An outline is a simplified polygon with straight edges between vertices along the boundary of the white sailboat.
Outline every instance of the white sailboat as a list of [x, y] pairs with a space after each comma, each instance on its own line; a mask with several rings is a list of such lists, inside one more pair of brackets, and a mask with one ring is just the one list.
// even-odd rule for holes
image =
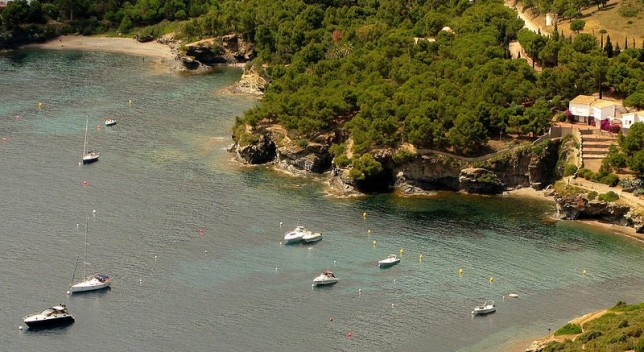
[[74, 272], [72, 280], [72, 284], [70, 288], [69, 293], [77, 293], [97, 290], [104, 289], [110, 287], [112, 280], [108, 275], [104, 274], [96, 274], [89, 276], [86, 275], [86, 268], [89, 263], [87, 262], [88, 230], [88, 219], [86, 219], [85, 238], [85, 250], [83, 266], [83, 281], [82, 281], [73, 285], [76, 268]]
[[85, 164], [89, 164], [98, 161], [100, 154], [100, 153], [94, 150], [87, 151], [87, 141], [88, 125], [89, 119], [88, 117], [86, 124], [83, 152], [82, 159], [82, 163]]

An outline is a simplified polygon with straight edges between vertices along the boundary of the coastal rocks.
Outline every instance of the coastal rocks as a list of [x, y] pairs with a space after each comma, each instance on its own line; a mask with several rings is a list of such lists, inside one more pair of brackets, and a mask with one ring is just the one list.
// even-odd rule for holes
[[290, 167], [314, 173], [322, 173], [326, 171], [331, 167], [332, 157], [328, 150], [328, 146], [323, 144], [315, 143], [309, 143], [306, 147], [292, 146], [280, 147], [277, 151], [278, 164], [283, 168], [287, 169]]
[[533, 147], [529, 165], [528, 166], [528, 173], [531, 187], [537, 190], [540, 190], [551, 184], [563, 175], [563, 170], [559, 170], [557, 166], [559, 158], [559, 151], [561, 144], [561, 139], [552, 139], [539, 144]]
[[631, 210], [625, 216], [624, 214], [624, 219], [627, 225], [633, 227], [637, 233], [644, 233], [644, 216], [641, 215]]
[[550, 341], [537, 340], [532, 342], [532, 343], [529, 347], [525, 349], [525, 352], [541, 352], [546, 348]]
[[245, 69], [243, 73], [234, 90], [237, 93], [257, 95], [263, 95], [263, 91], [268, 81], [260, 75], [255, 68], [255, 66], [251, 66], [249, 69]]
[[244, 162], [250, 164], [261, 164], [270, 162], [274, 160], [276, 156], [276, 146], [273, 140], [265, 135], [260, 135], [256, 141], [246, 145], [236, 148], [237, 157]]
[[409, 194], [414, 190], [424, 191], [431, 190], [447, 189], [455, 191], [460, 189], [459, 179], [460, 171], [464, 165], [457, 161], [437, 154], [433, 155], [417, 155], [413, 159], [399, 166], [392, 166], [396, 175], [394, 178], [394, 188], [404, 193]]
[[554, 198], [557, 209], [557, 216], [559, 219], [572, 220], [587, 218], [594, 218], [614, 223], [621, 223], [626, 215], [630, 210], [629, 206], [597, 200], [590, 200], [584, 195], [572, 195], [562, 196], [556, 193]]
[[460, 188], [468, 193], [489, 194], [500, 194], [505, 190], [505, 186], [501, 181], [496, 174], [489, 170], [482, 168], [465, 168], [460, 171], [459, 180]]
[[251, 60], [255, 57], [254, 48], [252, 44], [245, 41], [241, 34], [230, 34], [223, 36], [202, 40], [192, 43], [186, 45], [186, 55], [194, 58], [195, 60], [207, 65], [222, 64], [234, 64], [245, 63]]

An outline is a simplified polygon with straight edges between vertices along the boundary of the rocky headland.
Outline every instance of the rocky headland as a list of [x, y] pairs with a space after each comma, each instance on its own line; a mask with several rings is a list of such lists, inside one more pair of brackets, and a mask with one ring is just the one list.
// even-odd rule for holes
[[334, 164], [330, 148], [332, 144], [346, 142], [340, 132], [319, 134], [306, 143], [295, 143], [289, 139], [286, 131], [279, 126], [266, 124], [247, 130], [253, 137], [243, 143], [237, 143], [232, 150], [243, 164], [270, 164], [294, 174], [320, 174], [330, 188], [329, 193], [341, 197], [346, 197], [375, 192], [394, 192], [403, 196], [427, 196], [441, 190], [445, 190], [469, 193], [494, 195], [522, 188], [544, 190], [544, 194], [555, 202], [557, 209], [556, 218], [574, 220], [593, 219], [622, 226], [633, 227], [637, 233], [644, 233], [644, 218], [641, 214], [641, 210], [621, 202], [608, 202], [592, 198], [586, 193], [577, 191], [574, 195], [551, 187], [555, 182], [563, 178], [563, 161], [569, 152], [561, 139], [546, 139], [537, 143], [524, 143], [503, 151], [475, 158], [468, 158], [440, 151], [407, 149], [405, 153], [401, 153], [401, 149], [380, 149], [371, 153], [374, 159], [382, 165], [382, 171], [364, 180], [356, 180], [351, 175], [351, 167], [340, 167]]

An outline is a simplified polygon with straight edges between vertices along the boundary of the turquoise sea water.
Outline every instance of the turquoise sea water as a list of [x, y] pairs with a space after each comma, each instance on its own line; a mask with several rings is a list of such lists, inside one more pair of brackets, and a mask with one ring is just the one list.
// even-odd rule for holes
[[[225, 89], [241, 76], [239, 70], [226, 68], [202, 77], [164, 72], [141, 58], [114, 54], [30, 50], [0, 55], [0, 270], [0, 294], [4, 319], [0, 320], [0, 351], [77, 350], [92, 348], [97, 340], [108, 341], [112, 351], [388, 351], [501, 351], [509, 341], [538, 337], [585, 313], [613, 305], [617, 300], [644, 301], [643, 246], [636, 241], [580, 224], [548, 221], [552, 203], [506, 197], [482, 197], [445, 193], [429, 199], [407, 199], [384, 195], [342, 200], [326, 198], [320, 177], [292, 178], [266, 168], [239, 166], [227, 151], [234, 117], [257, 103], [253, 98], [227, 94]], [[115, 279], [112, 290], [72, 297], [66, 296], [77, 256], [83, 254], [83, 222], [89, 219], [89, 270], [108, 273]], [[19, 331], [23, 316], [58, 303], [67, 303], [77, 322], [70, 327], [48, 331]], [[324, 234], [322, 242], [308, 246], [281, 246], [282, 234], [299, 223]], [[102, 152], [99, 163], [79, 167], [86, 118], [90, 118], [89, 144]], [[341, 281], [332, 288], [312, 289], [311, 281], [321, 270], [333, 270]], [[490, 316], [471, 318], [471, 308], [487, 299], [496, 300], [498, 311]], [[376, 261], [405, 248], [401, 264], [386, 270], [377, 269]], [[109, 116], [119, 121], [113, 128], [95, 128]], [[502, 298], [512, 291], [521, 295], [518, 299]]]

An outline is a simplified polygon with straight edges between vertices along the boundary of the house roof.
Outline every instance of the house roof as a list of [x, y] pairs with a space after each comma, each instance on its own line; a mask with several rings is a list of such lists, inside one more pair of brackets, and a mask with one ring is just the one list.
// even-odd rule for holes
[[582, 104], [589, 105], [593, 103], [596, 99], [595, 97], [591, 96], [584, 95], [580, 95], [571, 100], [570, 103], [577, 104]]
[[593, 107], [602, 108], [618, 105], [618, 104], [613, 101], [610, 101], [599, 99], [594, 100], [591, 104]]

